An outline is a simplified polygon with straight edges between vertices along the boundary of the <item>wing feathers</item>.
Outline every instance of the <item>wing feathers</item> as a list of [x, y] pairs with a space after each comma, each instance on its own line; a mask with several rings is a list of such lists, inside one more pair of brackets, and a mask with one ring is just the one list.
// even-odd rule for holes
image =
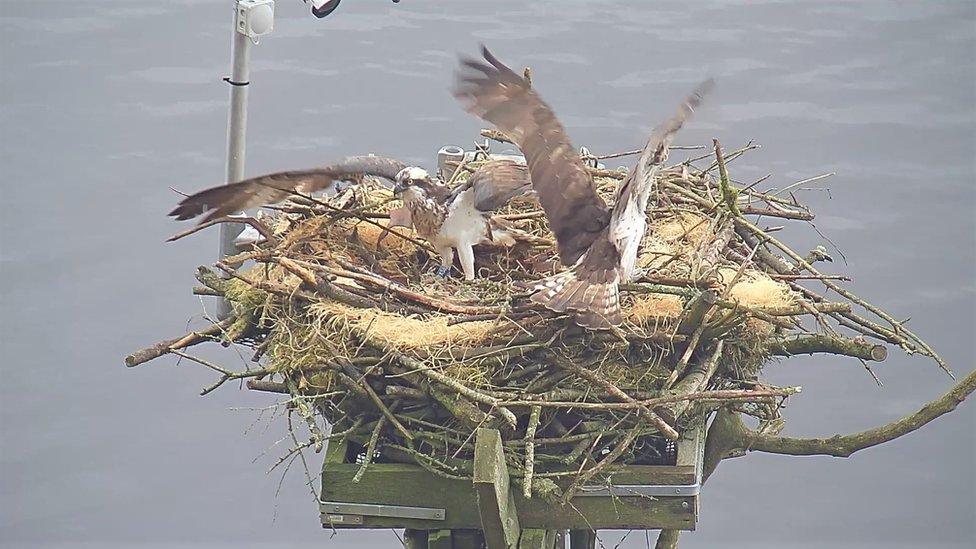
[[491, 123], [514, 140], [525, 156], [532, 182], [556, 238], [561, 262], [567, 265], [574, 264], [609, 222], [609, 210], [601, 197], [596, 192], [595, 185], [562, 126], [551, 109], [530, 86], [527, 81], [502, 63], [483, 46], [482, 53], [486, 63], [471, 59], [462, 59], [454, 92], [455, 96], [464, 102], [466, 110]]
[[540, 281], [535, 287], [535, 291], [530, 299], [545, 306], [549, 309], [558, 312], [570, 312], [576, 315], [576, 323], [587, 328], [597, 330], [607, 329], [621, 324], [623, 319], [619, 304], [618, 283], [617, 277], [608, 272], [593, 278], [578, 278], [582, 273], [566, 271]]
[[676, 115], [654, 129], [644, 150], [653, 151], [654, 155], [646, 160], [656, 164], [663, 164], [667, 159], [668, 151], [675, 134], [693, 114], [695, 109], [702, 103], [705, 95], [713, 89], [715, 84], [713, 79], [708, 79], [697, 86], [690, 95], [686, 97], [680, 106]]
[[188, 220], [208, 212], [211, 212], [200, 222], [205, 222], [253, 207], [283, 201], [299, 189], [309, 192], [326, 188], [332, 185], [334, 181], [333, 176], [322, 169], [283, 172], [249, 179], [237, 183], [210, 188], [183, 199], [169, 215], [179, 220]]
[[209, 188], [183, 199], [169, 215], [179, 220], [187, 220], [211, 212], [200, 221], [202, 223], [251, 208], [283, 201], [297, 192], [310, 193], [330, 188], [337, 180], [350, 180], [366, 175], [386, 178], [392, 181], [400, 170], [407, 166], [401, 162], [390, 158], [372, 156], [356, 156], [347, 158], [322, 168], [281, 172], [248, 179], [236, 183]]
[[502, 207], [515, 198], [525, 194], [532, 190], [527, 167], [511, 160], [497, 160], [486, 163], [475, 171], [467, 180], [474, 192], [474, 205], [478, 210], [486, 212], [495, 210]]

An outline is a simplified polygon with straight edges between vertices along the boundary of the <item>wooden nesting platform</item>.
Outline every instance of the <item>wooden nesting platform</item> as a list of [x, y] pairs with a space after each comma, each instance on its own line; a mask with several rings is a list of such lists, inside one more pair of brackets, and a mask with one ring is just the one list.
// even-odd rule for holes
[[590, 546], [589, 532], [600, 529], [661, 529], [694, 530], [698, 519], [704, 438], [703, 428], [691, 431], [677, 441], [676, 465], [631, 465], [620, 468], [601, 479], [604, 483], [588, 485], [566, 505], [551, 504], [538, 497], [525, 499], [520, 490], [510, 489], [508, 471], [502, 456], [502, 439], [497, 429], [478, 429], [476, 437], [476, 449], [473, 481], [455, 480], [437, 476], [417, 465], [394, 463], [372, 463], [357, 484], [353, 479], [360, 467], [345, 440], [331, 442], [323, 467], [320, 511], [323, 528], [405, 528], [412, 547], [448, 548], [479, 547], [477, 540], [484, 539], [489, 549], [515, 547], [556, 548], [564, 530], [572, 530], [573, 547]]

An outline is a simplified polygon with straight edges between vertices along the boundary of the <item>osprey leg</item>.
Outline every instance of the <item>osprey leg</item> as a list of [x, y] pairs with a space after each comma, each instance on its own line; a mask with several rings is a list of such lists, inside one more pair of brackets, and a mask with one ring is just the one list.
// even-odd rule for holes
[[466, 281], [472, 281], [475, 279], [474, 256], [473, 246], [469, 244], [460, 244], [457, 249], [463, 272]]
[[447, 278], [453, 265], [454, 257], [454, 250], [450, 245], [445, 247], [440, 247], [438, 251], [441, 258], [441, 263], [436, 272], [437, 276]]

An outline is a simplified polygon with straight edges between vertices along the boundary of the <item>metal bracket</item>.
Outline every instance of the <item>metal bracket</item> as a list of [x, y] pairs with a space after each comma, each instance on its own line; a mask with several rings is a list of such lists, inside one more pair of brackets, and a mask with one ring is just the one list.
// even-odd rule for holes
[[327, 520], [328, 516], [341, 515], [357, 515], [373, 517], [387, 517], [432, 520], [445, 520], [445, 510], [437, 508], [414, 507], [387, 505], [320, 501], [320, 512], [323, 516], [323, 521]]
[[622, 485], [600, 486], [583, 486], [575, 497], [605, 497], [609, 496], [622, 497], [634, 496], [669, 497], [686, 497], [697, 496], [700, 491], [700, 484], [696, 483], [692, 485]]
[[326, 514], [322, 514], [322, 522], [324, 526], [329, 525], [362, 525], [364, 522], [364, 517], [361, 515], [348, 515]]

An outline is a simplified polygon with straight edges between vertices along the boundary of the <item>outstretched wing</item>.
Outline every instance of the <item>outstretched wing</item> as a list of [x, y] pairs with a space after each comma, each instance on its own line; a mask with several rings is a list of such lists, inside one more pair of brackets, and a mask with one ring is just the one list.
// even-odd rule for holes
[[530, 86], [528, 82], [498, 60], [482, 45], [482, 53], [487, 63], [472, 59], [462, 59], [454, 95], [465, 103], [466, 110], [493, 124], [515, 141], [525, 156], [532, 183], [556, 237], [561, 262], [566, 265], [573, 265], [609, 223], [610, 212], [604, 200], [598, 195], [592, 178], [586, 170], [564, 129], [552, 110]]
[[671, 144], [677, 132], [690, 117], [703, 100], [704, 96], [714, 88], [714, 79], [708, 79], [698, 85], [692, 93], [686, 97], [679, 107], [676, 115], [654, 128], [637, 162], [624, 182], [618, 188], [614, 211], [614, 220], [627, 201], [621, 200], [630, 196], [639, 194], [652, 184], [657, 171], [667, 160]]
[[283, 201], [297, 192], [309, 193], [329, 188], [337, 181], [352, 180], [365, 175], [380, 177], [393, 181], [397, 173], [407, 166], [396, 159], [374, 156], [353, 156], [320, 168], [281, 172], [248, 179], [228, 185], [221, 185], [204, 190], [183, 199], [169, 215], [179, 220], [188, 220], [208, 212], [202, 223], [251, 208]]
[[472, 189], [475, 208], [485, 212], [493, 211], [504, 206], [516, 197], [526, 194], [532, 190], [532, 185], [527, 166], [511, 160], [493, 160], [484, 164], [472, 173], [465, 184], [457, 190]]
[[698, 86], [680, 105], [677, 114], [653, 130], [635, 165], [617, 190], [617, 197], [612, 211], [608, 234], [620, 252], [620, 263], [625, 280], [629, 279], [633, 273], [639, 245], [646, 228], [646, 207], [658, 173], [668, 158], [669, 148], [676, 133], [691, 116], [704, 97], [714, 86], [714, 81], [709, 79]]

